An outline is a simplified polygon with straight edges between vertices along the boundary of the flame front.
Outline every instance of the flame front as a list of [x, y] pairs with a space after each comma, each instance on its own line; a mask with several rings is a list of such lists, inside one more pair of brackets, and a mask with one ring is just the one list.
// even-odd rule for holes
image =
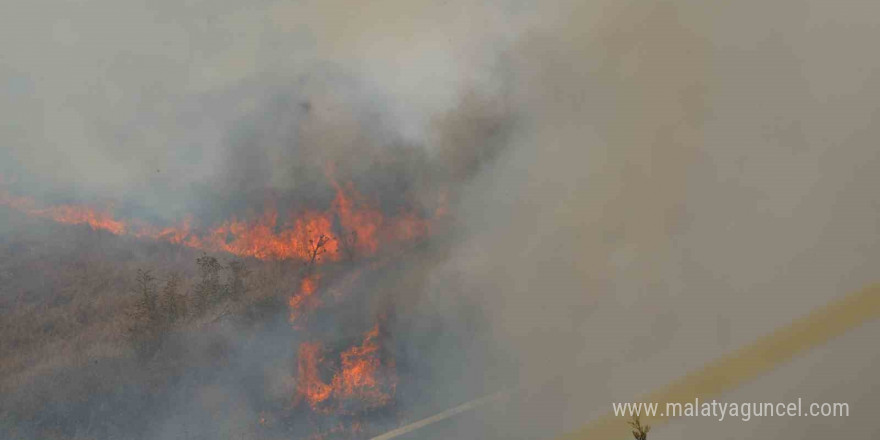
[[119, 235], [126, 233], [126, 223], [115, 219], [109, 212], [99, 210], [91, 207], [68, 204], [38, 208], [34, 200], [29, 198], [12, 196], [5, 192], [0, 192], [0, 204], [23, 212], [31, 216], [49, 219], [59, 223], [70, 224], [85, 224], [96, 230], [103, 230]]
[[[387, 218], [350, 185], [341, 185], [333, 181], [337, 194], [328, 210], [304, 210], [282, 222], [276, 209], [268, 208], [253, 220], [247, 221], [233, 218], [200, 231], [193, 227], [192, 217], [187, 217], [177, 226], [157, 227], [141, 220], [126, 221], [114, 218], [110, 211], [82, 205], [68, 204], [40, 207], [33, 198], [13, 196], [4, 191], [0, 193], [0, 204], [35, 217], [46, 218], [59, 223], [87, 225], [93, 229], [107, 231], [116, 235], [129, 235], [140, 238], [162, 241], [206, 251], [222, 252], [265, 260], [295, 259], [315, 262], [340, 260], [343, 249], [363, 255], [375, 254], [383, 243], [405, 242], [416, 240], [427, 235], [429, 221], [409, 211], [402, 212], [399, 217]], [[321, 249], [316, 249], [317, 243], [321, 243]]]
[[313, 411], [320, 413], [334, 412], [340, 414], [359, 412], [383, 407], [389, 403], [393, 397], [396, 387], [396, 379], [393, 362], [387, 361], [383, 363], [380, 355], [379, 326], [375, 325], [364, 337], [363, 342], [342, 352], [339, 357], [339, 367], [329, 382], [324, 382], [320, 376], [321, 367], [325, 362], [323, 345], [318, 342], [305, 342], [300, 345], [298, 355], [297, 401], [306, 401]]
[[282, 225], [278, 224], [278, 213], [269, 208], [257, 222], [247, 222], [235, 220], [228, 221], [211, 230], [204, 242], [203, 246], [213, 250], [220, 250], [234, 254], [262, 259], [292, 259], [308, 260], [314, 244], [324, 237], [327, 241], [325, 249], [332, 260], [338, 258], [338, 244], [332, 229], [332, 213], [307, 211], [300, 216]]
[[[139, 219], [119, 220], [109, 210], [71, 204], [42, 206], [31, 198], [13, 196], [0, 188], [0, 204], [34, 217], [49, 219], [59, 223], [87, 225], [91, 229], [168, 243], [206, 251], [221, 252], [263, 260], [297, 260], [302, 263], [302, 273], [295, 290], [288, 298], [289, 321], [295, 330], [310, 338], [309, 318], [322, 304], [322, 294], [328, 302], [339, 303], [364, 271], [381, 266], [383, 259], [374, 259], [351, 269], [340, 279], [333, 280], [324, 292], [319, 264], [371, 256], [398, 244], [416, 241], [429, 235], [432, 220], [421, 217], [415, 209], [401, 209], [397, 215], [387, 216], [350, 184], [340, 184], [327, 172], [336, 195], [326, 209], [299, 209], [284, 217], [272, 205], [248, 220], [233, 218], [205, 227], [197, 227], [194, 218], [186, 215], [177, 225], [159, 227]], [[299, 344], [296, 365], [296, 387], [294, 403], [306, 405], [315, 414], [345, 417], [344, 421], [315, 438], [347, 432], [353, 434], [363, 432], [361, 418], [391, 404], [396, 391], [397, 379], [394, 360], [381, 349], [379, 324], [363, 334], [361, 342], [331, 355], [323, 342], [313, 340]], [[258, 423], [265, 426], [268, 418], [261, 416]], [[436, 212], [446, 209], [444, 201]]]
[[333, 394], [333, 389], [331, 385], [324, 383], [320, 377], [319, 371], [319, 367], [323, 362], [323, 347], [321, 343], [317, 342], [305, 342], [300, 345], [299, 349], [297, 367], [298, 365], [299, 378], [297, 384], [297, 392], [314, 410], [323, 412], [322, 404], [328, 400]]
[[370, 407], [380, 407], [386, 405], [392, 397], [396, 386], [396, 381], [393, 375], [394, 364], [388, 364], [384, 366], [389, 376], [383, 384], [379, 377], [380, 370], [382, 366], [379, 356], [379, 326], [375, 325], [365, 336], [363, 343], [359, 346], [352, 347], [341, 354], [341, 371], [333, 377], [332, 386], [338, 399], [352, 399], [365, 403]]

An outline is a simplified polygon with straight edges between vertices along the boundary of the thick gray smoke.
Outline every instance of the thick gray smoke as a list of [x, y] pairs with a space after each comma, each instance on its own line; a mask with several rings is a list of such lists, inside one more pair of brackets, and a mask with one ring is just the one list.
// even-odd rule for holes
[[[453, 110], [469, 90], [482, 97], [495, 97], [501, 88], [494, 72], [498, 46], [505, 43], [501, 28], [516, 11], [502, 4], [479, 12], [452, 5], [413, 11], [412, 18], [435, 24], [443, 15], [452, 21], [433, 32], [421, 32], [422, 24], [384, 19], [403, 5], [381, 1], [360, 12], [342, 2], [262, 2], [245, 7], [231, 2], [198, 2], [182, 6], [176, 2], [106, 2], [58, 5], [38, 2], [17, 6], [15, 14], [4, 14], [2, 84], [4, 121], [1, 174], [26, 184], [28, 190], [76, 198], [124, 201], [170, 220], [183, 215], [204, 197], [205, 187], [216, 191], [267, 188], [283, 191], [296, 187], [305, 191], [315, 167], [320, 172], [328, 159], [358, 158], [362, 170], [377, 161], [377, 149], [412, 145], [424, 151], [438, 115]], [[471, 42], [488, 36], [485, 45], [473, 46]]]
[[[484, 305], [498, 343], [518, 354], [520, 385], [529, 389], [523, 403], [463, 424], [461, 436], [477, 424], [497, 438], [539, 438], [574, 429], [610, 410], [610, 402], [633, 400], [839, 296], [875, 282], [880, 250], [877, 240], [878, 178], [878, 64], [869, 47], [877, 35], [877, 7], [866, 3], [744, 2], [724, 4], [697, 2], [579, 2], [559, 7], [561, 12], [518, 41], [510, 56], [517, 76], [515, 106], [529, 112], [511, 146], [513, 152], [472, 184], [459, 212], [467, 216], [469, 234], [438, 276], [437, 296], [443, 296], [445, 279], [460, 279]], [[861, 351], [878, 330], [875, 324], [834, 343], [821, 355], [812, 355], [722, 398], [737, 401], [786, 401], [798, 396], [815, 401], [847, 401], [863, 410], [835, 428], [768, 418], [748, 423], [681, 420], [652, 432], [651, 438], [710, 438], [721, 432], [766, 438], [778, 435], [812, 438], [840, 435], [869, 437], [878, 434], [869, 414], [879, 401], [862, 386], [878, 382], [871, 371], [879, 351]], [[779, 380], [787, 371], [797, 371], [799, 380]]]
[[[132, 212], [173, 221], [190, 212], [212, 220], [264, 205], [267, 199], [325, 206], [334, 195], [327, 183], [327, 162], [393, 213], [401, 197], [430, 210], [440, 188], [449, 190], [453, 222], [418, 254], [376, 276], [363, 290], [382, 291], [359, 306], [391, 315], [389, 327], [401, 360], [400, 373], [427, 378], [401, 387], [398, 410], [402, 420], [414, 420], [499, 389], [522, 390], [514, 398], [412, 434], [412, 438], [546, 438], [575, 429], [621, 402], [655, 389], [837, 297], [875, 281], [880, 255], [878, 227], [880, 60], [872, 55], [880, 7], [865, 1], [696, 2], [582, 1], [492, 3], [381, 0], [363, 4], [333, 0], [294, 2], [191, 2], [23, 4], [0, 20], [3, 127], [0, 171], [42, 190], [127, 202]], [[870, 391], [876, 380], [878, 326], [872, 324], [721, 398], [733, 401], [846, 401], [853, 410], [845, 425], [799, 425], [792, 419], [715, 422], [679, 420], [651, 432], [651, 438], [774, 437], [820, 438], [877, 436], [870, 412], [880, 404]], [[267, 328], [257, 342], [240, 340], [226, 328], [216, 332], [234, 347], [227, 367], [203, 382], [191, 371], [170, 414], [159, 414], [150, 435], [163, 440], [186, 438], [191, 429], [205, 435], [247, 434], [262, 410], [251, 397], [247, 371], [278, 371], [262, 389], [268, 396], [285, 389], [291, 360], [266, 347], [294, 346], [281, 329]], [[185, 344], [211, 346], [202, 334]]]

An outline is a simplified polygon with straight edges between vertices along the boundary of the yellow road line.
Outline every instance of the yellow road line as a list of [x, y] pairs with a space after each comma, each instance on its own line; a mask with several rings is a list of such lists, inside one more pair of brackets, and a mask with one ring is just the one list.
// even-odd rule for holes
[[[698, 397], [702, 400], [716, 396], [754, 379], [807, 350], [825, 343], [869, 321], [880, 317], [880, 283], [826, 305], [782, 328], [728, 355], [714, 361], [703, 368], [687, 375], [669, 385], [641, 398], [641, 402], [661, 402], [661, 407], [667, 402], [686, 404]], [[557, 440], [625, 439], [630, 436], [627, 417], [619, 417], [610, 412], [574, 432], [561, 436]], [[665, 422], [669, 418], [660, 416], [652, 418], [642, 417], [643, 421], [655, 426]]]

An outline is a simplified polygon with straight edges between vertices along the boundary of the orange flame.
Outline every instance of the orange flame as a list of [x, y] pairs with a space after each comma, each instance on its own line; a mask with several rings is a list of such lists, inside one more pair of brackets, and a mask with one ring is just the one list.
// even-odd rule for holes
[[372, 407], [384, 406], [390, 401], [396, 384], [392, 381], [389, 385], [390, 390], [382, 388], [378, 375], [381, 365], [379, 354], [380, 347], [378, 342], [379, 328], [378, 324], [366, 334], [362, 345], [353, 347], [341, 354], [341, 371], [333, 377], [332, 386], [338, 399], [356, 399], [367, 403]]
[[[71, 204], [40, 206], [33, 198], [13, 196], [0, 188], [0, 204], [32, 216], [49, 219], [59, 223], [87, 225], [94, 230], [104, 230], [116, 235], [128, 235], [138, 238], [155, 240], [206, 251], [224, 252], [264, 260], [296, 259], [305, 262], [307, 270], [294, 294], [288, 299], [290, 323], [297, 328], [301, 327], [309, 313], [321, 305], [318, 288], [321, 277], [314, 269], [315, 264], [340, 260], [344, 251], [351, 255], [371, 256], [388, 246], [417, 240], [431, 234], [432, 221], [421, 216], [413, 209], [403, 209], [395, 216], [385, 216], [381, 210], [350, 183], [340, 184], [332, 176], [333, 170], [331, 165], [325, 172], [335, 191], [335, 197], [327, 209], [300, 210], [294, 215], [284, 219], [271, 205], [250, 221], [232, 218], [209, 227], [195, 228], [192, 216], [186, 216], [176, 225], [161, 227], [136, 219], [126, 221], [115, 218], [109, 210]], [[362, 342], [341, 352], [337, 358], [325, 360], [325, 349], [321, 342], [300, 343], [297, 361], [296, 402], [305, 401], [313, 411], [323, 414], [334, 412], [356, 417], [360, 412], [385, 406], [391, 402], [396, 391], [397, 381], [394, 361], [382, 356], [378, 324], [364, 335]], [[360, 275], [361, 267], [336, 284], [336, 293], [328, 289], [328, 298], [339, 302], [345, 286], [355, 282]], [[434, 217], [445, 217], [448, 208], [445, 193], [441, 193]], [[363, 425], [357, 420], [350, 422], [349, 431], [354, 434], [362, 433]], [[347, 428], [340, 423], [331, 433], [343, 432]], [[261, 414], [258, 423], [264, 426], [270, 419]], [[380, 262], [375, 260], [364, 267], [375, 267]], [[326, 373], [329, 381], [322, 379], [322, 371]], [[7, 184], [0, 175], [0, 186]]]
[[315, 245], [323, 236], [327, 240], [324, 249], [332, 259], [337, 258], [337, 242], [333, 233], [331, 217], [326, 213], [307, 211], [302, 216], [286, 224], [278, 226], [278, 213], [273, 209], [268, 209], [258, 221], [249, 223], [232, 219], [211, 230], [206, 238], [202, 240], [203, 246], [213, 250], [219, 250], [242, 256], [248, 256], [260, 259], [288, 259], [292, 258], [308, 260]]
[[378, 239], [377, 234], [383, 223], [383, 216], [379, 211], [371, 208], [363, 201], [363, 197], [354, 190], [353, 186], [348, 185], [350, 196], [338, 185], [334, 182], [337, 190], [334, 202], [342, 227], [353, 236], [355, 247], [358, 251], [367, 254], [373, 254], [378, 248]]
[[88, 224], [93, 230], [105, 230], [117, 235], [124, 234], [126, 227], [122, 221], [115, 220], [111, 214], [105, 212], [101, 212], [91, 208], [72, 205], [59, 205], [61, 206], [52, 207], [37, 211], [37, 215], [48, 217], [57, 222], [69, 224]]
[[[337, 411], [344, 411], [342, 407], [347, 401], [357, 401], [361, 408], [377, 408], [387, 405], [393, 397], [396, 387], [396, 380], [393, 363], [387, 362], [383, 365], [379, 355], [380, 346], [378, 341], [379, 327], [377, 325], [365, 335], [362, 345], [352, 347], [340, 354], [340, 367], [329, 383], [322, 381], [319, 374], [319, 367], [324, 360], [322, 344], [313, 342], [301, 343], [299, 350], [297, 391], [299, 398], [304, 399], [315, 412], [326, 413], [334, 409], [329, 404], [331, 400], [335, 402]], [[388, 374], [380, 377], [381, 371]]]
[[312, 343], [307, 342], [300, 344], [298, 356], [298, 366], [299, 378], [297, 384], [297, 391], [300, 396], [304, 398], [313, 409], [317, 411], [322, 411], [321, 404], [329, 399], [333, 393], [333, 388], [329, 385], [323, 382], [320, 377], [319, 365], [323, 362], [324, 358], [322, 353], [323, 347], [320, 343], [316, 342]]
[[362, 255], [371, 255], [377, 252], [381, 243], [405, 242], [416, 240], [428, 234], [430, 222], [410, 211], [404, 211], [397, 217], [387, 218], [350, 184], [343, 186], [333, 180], [336, 195], [331, 206], [325, 211], [306, 210], [286, 221], [280, 221], [277, 210], [269, 207], [253, 221], [244, 221], [233, 218], [208, 229], [200, 235], [192, 226], [192, 218], [188, 216], [179, 225], [160, 228], [138, 220], [127, 222], [117, 219], [108, 211], [70, 204], [39, 208], [32, 198], [12, 196], [5, 192], [0, 192], [0, 205], [4, 205], [30, 215], [68, 224], [86, 224], [95, 230], [105, 230], [117, 235], [127, 234], [140, 238], [146, 238], [208, 251], [218, 251], [265, 260], [297, 259], [316, 262], [340, 260], [342, 246], [346, 246]]
[[126, 232], [126, 226], [124, 222], [114, 219], [110, 213], [98, 210], [90, 207], [67, 204], [38, 209], [33, 199], [29, 198], [12, 196], [3, 191], [0, 195], [0, 204], [23, 212], [31, 216], [50, 219], [58, 223], [73, 224], [86, 224], [94, 230], [104, 230], [119, 236]]

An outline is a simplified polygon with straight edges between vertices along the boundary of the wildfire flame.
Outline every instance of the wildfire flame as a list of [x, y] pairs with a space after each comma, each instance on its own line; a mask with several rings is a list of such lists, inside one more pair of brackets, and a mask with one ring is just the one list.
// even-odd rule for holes
[[[340, 260], [343, 249], [363, 255], [374, 255], [383, 243], [412, 241], [428, 235], [430, 221], [411, 212], [402, 212], [399, 217], [387, 218], [350, 185], [341, 185], [333, 181], [336, 193], [333, 203], [326, 211], [304, 210], [284, 221], [280, 220], [277, 210], [270, 207], [253, 220], [247, 221], [234, 218], [200, 231], [193, 227], [192, 217], [186, 217], [180, 225], [160, 227], [138, 220], [126, 221], [115, 218], [108, 209], [102, 210], [88, 206], [69, 204], [40, 207], [33, 198], [13, 196], [4, 191], [0, 193], [0, 204], [32, 216], [67, 224], [86, 224], [94, 230], [104, 230], [116, 235], [126, 235], [176, 244], [206, 251], [224, 252], [264, 260], [295, 259], [314, 262]], [[316, 245], [321, 242], [320, 255], [315, 255]], [[336, 221], [341, 228], [333, 227]]]
[[[383, 406], [389, 402], [394, 392], [396, 385], [393, 377], [383, 385], [378, 375], [382, 366], [379, 356], [380, 346], [378, 342], [379, 334], [379, 327], [377, 323], [365, 336], [363, 343], [359, 346], [354, 346], [340, 354], [342, 368], [338, 374], [333, 377], [332, 385], [338, 399], [354, 399], [365, 402], [374, 407]], [[384, 366], [389, 370], [393, 370], [394, 365], [389, 363]]]
[[0, 191], [0, 204], [18, 210], [31, 216], [49, 219], [59, 223], [72, 224], [86, 224], [95, 230], [105, 230], [117, 235], [125, 234], [126, 230], [126, 224], [113, 218], [111, 213], [86, 206], [80, 206], [69, 204], [39, 208], [33, 199], [24, 197], [16, 197]]
[[359, 411], [383, 407], [391, 401], [396, 388], [396, 380], [393, 362], [387, 361], [383, 364], [380, 357], [379, 326], [377, 325], [365, 334], [363, 342], [344, 351], [339, 355], [339, 368], [329, 382], [324, 382], [320, 375], [321, 365], [325, 364], [324, 349], [320, 342], [305, 342], [300, 345], [298, 356], [298, 369], [297, 392], [298, 398], [305, 401], [314, 412], [325, 413], [333, 411], [340, 413], [351, 412], [350, 406], [356, 406]]
[[[84, 205], [66, 204], [51, 206], [40, 205], [33, 198], [13, 196], [0, 187], [0, 204], [30, 216], [49, 219], [58, 223], [86, 225], [94, 230], [170, 243], [200, 250], [222, 252], [264, 260], [298, 260], [304, 263], [304, 269], [295, 292], [288, 298], [289, 320], [295, 329], [307, 332], [305, 325], [310, 314], [322, 305], [319, 288], [322, 281], [317, 264], [360, 256], [371, 256], [396, 243], [413, 242], [430, 234], [432, 222], [411, 209], [402, 209], [397, 215], [387, 216], [350, 183], [342, 184], [333, 179], [332, 167], [327, 167], [326, 175], [335, 190], [335, 197], [326, 209], [301, 209], [283, 217], [273, 205], [247, 220], [232, 218], [201, 229], [190, 215], [176, 225], [160, 227], [138, 219], [122, 220], [114, 217], [110, 209], [99, 209]], [[331, 356], [321, 341], [303, 342], [298, 348], [295, 403], [304, 402], [316, 414], [346, 415], [348, 420], [313, 438], [321, 438], [347, 431], [353, 434], [361, 433], [364, 428], [359, 418], [364, 414], [389, 404], [394, 397], [397, 382], [394, 360], [382, 354], [378, 324], [364, 334], [360, 343]], [[327, 299], [339, 302], [345, 287], [355, 282], [363, 271], [381, 265], [380, 258], [350, 271], [330, 287]], [[435, 219], [446, 214], [445, 194], [441, 194], [440, 204], [435, 211]], [[262, 414], [257, 422], [264, 426], [270, 420]]]
[[298, 365], [299, 379], [297, 383], [297, 391], [315, 411], [323, 411], [321, 405], [331, 397], [334, 391], [331, 385], [323, 382], [320, 376], [319, 366], [324, 362], [323, 349], [323, 345], [319, 342], [305, 342], [300, 345], [298, 355]]

